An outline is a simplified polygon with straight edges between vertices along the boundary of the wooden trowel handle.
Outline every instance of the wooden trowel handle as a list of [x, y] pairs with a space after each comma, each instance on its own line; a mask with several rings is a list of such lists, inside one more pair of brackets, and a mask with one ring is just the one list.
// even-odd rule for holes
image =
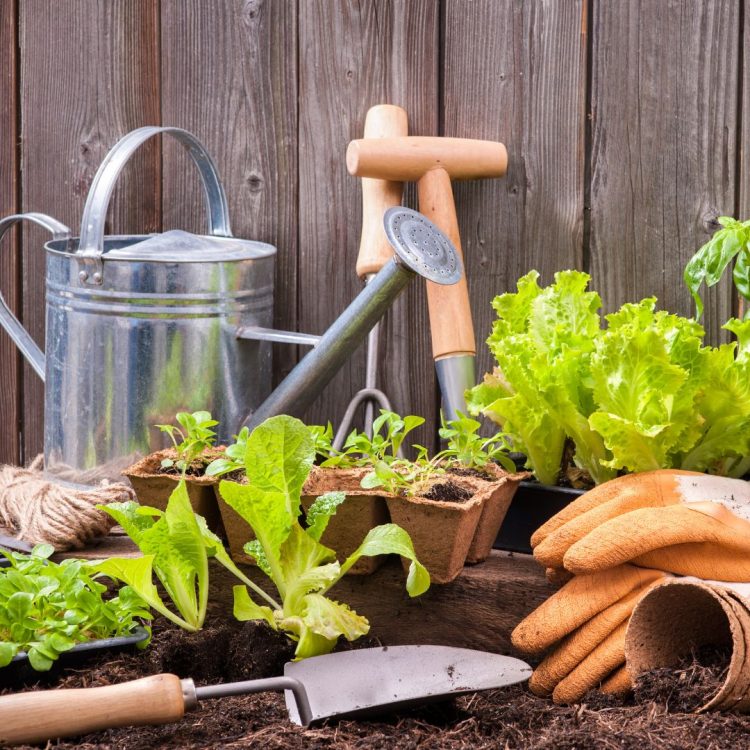
[[120, 684], [103, 687], [26, 692], [0, 698], [0, 745], [33, 743], [60, 737], [75, 736], [109, 728], [167, 723], [181, 719], [186, 711], [180, 678], [171, 674], [160, 674]]
[[[387, 209], [401, 204], [403, 188], [402, 182], [363, 177], [362, 182], [363, 208], [361, 243], [356, 268], [359, 278], [378, 272], [393, 255], [393, 251], [386, 237], [383, 227], [383, 215]], [[402, 108], [394, 105], [381, 104], [372, 107], [368, 110], [365, 122], [364, 135], [365, 139], [408, 136], [408, 120], [406, 111]]]

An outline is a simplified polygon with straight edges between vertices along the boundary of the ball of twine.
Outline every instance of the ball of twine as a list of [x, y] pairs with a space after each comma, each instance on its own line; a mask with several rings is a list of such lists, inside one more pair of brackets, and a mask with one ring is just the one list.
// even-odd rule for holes
[[84, 489], [70, 486], [50, 480], [43, 472], [43, 457], [39, 456], [26, 468], [7, 465], [0, 467], [0, 524], [18, 538], [33, 544], [40, 543], [49, 543], [58, 551], [82, 548], [93, 539], [107, 534], [115, 523], [109, 515], [97, 509], [95, 505], [136, 499], [133, 490], [125, 484], [109, 484], [103, 481], [99, 486]]

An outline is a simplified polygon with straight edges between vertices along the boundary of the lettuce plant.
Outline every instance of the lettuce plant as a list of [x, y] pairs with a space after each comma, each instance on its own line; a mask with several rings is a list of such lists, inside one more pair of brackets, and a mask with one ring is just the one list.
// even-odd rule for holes
[[326, 594], [357, 561], [360, 557], [394, 553], [411, 560], [406, 586], [410, 596], [417, 596], [429, 588], [429, 574], [417, 560], [408, 533], [394, 524], [381, 525], [371, 530], [358, 548], [343, 562], [337, 561], [335, 551], [322, 544], [320, 539], [337, 507], [344, 499], [343, 493], [332, 493], [318, 498], [308, 512], [304, 529], [300, 522], [302, 488], [315, 459], [315, 446], [310, 431], [299, 421], [287, 415], [267, 419], [252, 432], [247, 442], [245, 465], [248, 483], [241, 484], [223, 480], [220, 485], [220, 492], [225, 501], [249, 523], [257, 538], [245, 546], [246, 552], [255, 558], [260, 568], [272, 581], [278, 593], [278, 601], [259, 604], [242, 584], [234, 588], [234, 613], [238, 620], [263, 620], [297, 642], [295, 655], [298, 659], [330, 652], [341, 635], [351, 641], [369, 632], [369, 622], [346, 605], [330, 599]]
[[[209, 576], [208, 559], [214, 558], [263, 598], [273, 602], [266, 594], [241, 572], [231, 560], [219, 538], [209, 530], [204, 519], [192, 510], [186, 487], [183, 479], [171, 494], [165, 511], [135, 503], [131, 501], [98, 506], [117, 521], [142, 552], [142, 556], [135, 558], [109, 558], [96, 564], [96, 569], [105, 575], [128, 584], [149, 606], [185, 630], [194, 632], [202, 627], [205, 619], [209, 592]], [[172, 611], [162, 599], [153, 581], [155, 575], [167, 593], [176, 612]]]
[[736, 334], [738, 342], [714, 348], [703, 345], [704, 330], [696, 321], [657, 310], [655, 297], [622, 306], [619, 311], [601, 318], [599, 295], [587, 290], [589, 275], [570, 270], [555, 274], [555, 283], [543, 289], [537, 283], [538, 275], [534, 270], [519, 280], [517, 293], [502, 294], [492, 302], [498, 316], [488, 343], [499, 366], [467, 394], [471, 414], [482, 413], [498, 423], [517, 449], [527, 455], [528, 465], [542, 483], [556, 484], [567, 439], [575, 446], [574, 462], [598, 483], [611, 478], [619, 471], [643, 471], [661, 468], [682, 468], [738, 476], [746, 469], [750, 446], [750, 398], [748, 348], [750, 321], [729, 321], [724, 327]]
[[143, 601], [131, 587], [123, 586], [116, 595], [105, 600], [102, 596], [107, 587], [95, 580], [89, 567], [82, 560], [68, 559], [59, 564], [47, 560], [54, 550], [50, 545], [36, 545], [30, 555], [0, 551], [9, 562], [10, 567], [0, 569], [0, 667], [5, 666], [21, 651], [27, 652], [30, 666], [37, 671], [48, 671], [60, 654], [73, 648], [76, 644], [98, 639], [130, 635], [141, 620], [151, 620], [151, 615]]

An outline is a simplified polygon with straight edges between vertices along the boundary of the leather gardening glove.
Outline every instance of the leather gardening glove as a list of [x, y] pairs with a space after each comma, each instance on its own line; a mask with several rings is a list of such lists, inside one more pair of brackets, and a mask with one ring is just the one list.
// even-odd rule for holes
[[605, 570], [626, 562], [685, 575], [736, 582], [750, 581], [750, 483], [740, 480], [675, 470], [661, 470], [639, 474], [627, 475], [600, 485], [569, 505], [535, 532], [531, 540], [535, 558], [548, 568], [562, 569], [578, 574]]
[[630, 680], [624, 668], [625, 661], [624, 648], [625, 630], [631, 613], [637, 602], [652, 587], [669, 576], [661, 571], [642, 569], [627, 564], [609, 570], [573, 578], [518, 625], [512, 633], [514, 647], [529, 655], [539, 655], [549, 648], [555, 646], [537, 667], [529, 681], [529, 688], [537, 695], [552, 696], [556, 703], [572, 703], [583, 697], [589, 690], [599, 687], [603, 692], [622, 693], [630, 689]]

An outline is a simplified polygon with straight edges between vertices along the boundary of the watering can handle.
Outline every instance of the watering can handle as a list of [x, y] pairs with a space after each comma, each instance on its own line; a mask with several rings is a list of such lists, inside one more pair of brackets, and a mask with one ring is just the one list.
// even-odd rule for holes
[[[0, 324], [6, 331], [40, 378], [44, 381], [45, 377], [45, 360], [44, 355], [30, 335], [23, 327], [0, 294]], [[71, 232], [69, 228], [52, 217], [41, 213], [30, 212], [28, 213], [10, 215], [0, 220], [0, 243], [5, 234], [12, 225], [23, 220], [28, 220], [41, 226], [51, 232], [54, 240], [69, 239]]]
[[[103, 252], [104, 226], [110, 200], [116, 183], [125, 165], [134, 152], [146, 141], [157, 134], [169, 134], [176, 138], [189, 154], [199, 171], [207, 204], [209, 233], [216, 236], [232, 237], [226, 197], [215, 165], [205, 148], [192, 134], [183, 129], [172, 127], [148, 126], [134, 130], [119, 140], [102, 161], [92, 182], [83, 211], [79, 245], [76, 255], [92, 261], [96, 267], [94, 271], [101, 274], [100, 259]], [[101, 283], [101, 276], [95, 279], [95, 272], [88, 275], [92, 283]]]

